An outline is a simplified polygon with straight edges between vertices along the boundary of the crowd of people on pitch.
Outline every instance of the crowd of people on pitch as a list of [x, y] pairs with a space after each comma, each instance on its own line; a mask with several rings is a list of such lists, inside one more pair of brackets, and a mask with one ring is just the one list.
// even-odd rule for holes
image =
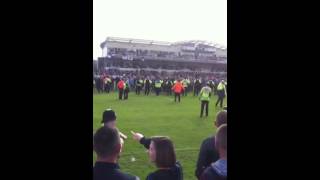
[[[159, 75], [149, 74], [143, 74], [137, 75], [133, 73], [112, 75], [104, 73], [100, 75], [94, 75], [93, 84], [94, 87], [98, 93], [108, 93], [112, 91], [116, 92], [119, 90], [117, 86], [121, 79], [124, 81], [128, 88], [128, 92], [133, 91], [140, 96], [141, 91], [145, 95], [149, 95], [150, 92], [153, 92], [157, 95], [163, 94], [168, 95], [172, 95], [172, 87], [177, 80], [180, 80], [184, 87], [184, 92], [182, 93], [185, 97], [189, 92], [193, 92], [194, 97], [198, 95], [202, 87], [209, 83], [212, 90], [216, 95], [216, 90], [218, 85], [221, 80], [225, 80], [225, 77], [209, 76], [205, 76], [195, 75], [191, 76], [187, 74], [174, 74], [170, 76]], [[159, 82], [161, 83], [160, 88], [159, 86]]]
[[188, 92], [192, 92], [193, 96], [197, 96], [201, 102], [201, 106], [200, 117], [202, 117], [205, 109], [205, 116], [208, 117], [209, 110], [209, 106], [210, 98], [212, 94], [217, 96], [217, 100], [215, 104], [216, 108], [219, 105], [222, 109], [224, 99], [227, 94], [227, 83], [224, 79], [220, 79], [213, 77], [208, 77], [204, 79], [197, 77], [191, 79], [190, 80], [188, 76], [185, 78], [177, 76], [173, 78], [166, 77], [164, 79], [159, 76], [146, 76], [142, 78], [144, 76], [133, 76], [132, 74], [128, 75], [120, 76], [109, 76], [105, 74], [99, 76], [95, 76], [94, 83], [94, 87], [96, 87], [98, 93], [104, 92], [117, 91], [119, 95], [119, 100], [127, 100], [129, 96], [129, 91], [134, 90], [137, 95], [143, 94], [147, 97], [153, 91], [158, 97], [161, 93], [169, 96], [174, 95], [174, 102], [181, 102], [181, 96], [187, 96]]
[[[121, 171], [118, 161], [121, 156], [121, 152], [125, 151], [124, 147], [124, 143], [127, 136], [121, 133], [116, 126], [116, 114], [112, 109], [108, 109], [103, 112], [102, 124], [103, 126], [94, 133], [93, 142], [93, 148], [96, 153], [97, 157], [93, 170], [93, 180], [140, 180], [139, 177]], [[223, 110], [218, 113], [214, 122], [214, 125], [217, 129], [216, 134], [204, 139], [201, 145], [195, 170], [195, 175], [198, 180], [223, 180], [227, 179], [227, 110]], [[176, 158], [176, 154], [173, 141], [168, 136], [154, 136], [149, 138], [140, 133], [131, 131], [133, 139], [145, 147], [148, 151], [149, 160], [156, 166], [156, 171], [150, 173], [146, 176], [146, 180], [183, 180], [183, 165]]]

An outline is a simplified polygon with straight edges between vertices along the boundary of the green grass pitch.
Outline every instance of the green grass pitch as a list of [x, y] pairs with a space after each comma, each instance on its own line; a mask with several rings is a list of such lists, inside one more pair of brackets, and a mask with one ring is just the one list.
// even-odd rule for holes
[[[100, 122], [102, 118], [103, 111], [108, 108], [115, 110], [117, 117], [117, 126], [120, 131], [129, 137], [125, 142], [123, 151], [119, 163], [122, 171], [139, 176], [143, 180], [149, 173], [155, 171], [155, 166], [149, 160], [145, 148], [140, 144], [133, 140], [130, 131], [140, 132], [147, 137], [158, 135], [163, 135], [168, 136], [173, 140], [176, 151], [177, 159], [182, 164], [185, 180], [192, 180], [196, 179], [194, 175], [198, 153], [202, 140], [215, 133], [216, 129], [213, 124], [216, 114], [222, 109], [214, 107], [217, 97], [212, 96], [209, 105], [209, 117], [200, 118], [200, 102], [198, 98], [189, 93], [187, 97], [181, 96], [181, 103], [176, 103], [173, 101], [174, 97], [163, 95], [157, 96], [153, 93], [146, 97], [143, 93], [136, 96], [134, 92], [130, 92], [128, 101], [119, 101], [117, 98], [117, 93], [103, 94], [93, 93], [93, 132], [101, 126]], [[95, 153], [93, 153], [93, 164], [96, 159]], [[226, 105], [226, 98], [223, 104]], [[130, 160], [134, 157], [135, 161]]]

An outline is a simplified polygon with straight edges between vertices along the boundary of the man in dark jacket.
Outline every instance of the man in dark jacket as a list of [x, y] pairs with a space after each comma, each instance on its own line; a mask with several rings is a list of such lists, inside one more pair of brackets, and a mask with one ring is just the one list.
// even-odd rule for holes
[[93, 146], [94, 150], [97, 155], [97, 159], [95, 164], [93, 168], [93, 180], [139, 180], [138, 176], [133, 176], [129, 174], [124, 173], [120, 171], [120, 168], [117, 162], [119, 158], [119, 155], [123, 147], [117, 129], [114, 129], [106, 127], [100, 127], [95, 134], [93, 140], [94, 141]]
[[135, 83], [136, 89], [136, 94], [139, 95], [140, 95], [140, 92], [142, 88], [143, 84], [143, 80], [141, 78], [137, 78]]
[[199, 93], [201, 89], [201, 80], [198, 78], [194, 80], [194, 96], [198, 96]]
[[216, 160], [218, 161], [212, 163], [210, 166], [205, 169], [201, 176], [200, 180], [226, 180], [227, 178], [227, 124], [223, 124], [218, 128], [216, 138], [215, 145], [217, 150], [219, 154], [219, 160]]
[[[219, 157], [218, 153], [215, 148], [215, 136], [211, 136], [213, 137], [209, 137], [203, 141], [201, 146], [197, 162], [197, 165], [195, 173], [196, 176], [199, 180], [202, 173], [206, 168], [210, 166], [211, 163], [217, 161]], [[227, 123], [227, 111], [220, 111], [217, 115], [215, 123], [215, 126], [218, 128], [222, 125]]]
[[124, 92], [124, 100], [127, 100], [128, 99], [128, 95], [130, 91], [129, 81], [128, 79], [125, 83]]
[[150, 92], [151, 82], [152, 81], [148, 78], [146, 78], [144, 83], [145, 85], [145, 95], [147, 95], [148, 96]]

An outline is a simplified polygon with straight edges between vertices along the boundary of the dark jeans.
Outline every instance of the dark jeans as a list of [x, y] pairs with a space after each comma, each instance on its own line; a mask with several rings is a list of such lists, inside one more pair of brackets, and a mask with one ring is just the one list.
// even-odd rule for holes
[[161, 88], [155, 88], [156, 94], [158, 97], [161, 90]]
[[145, 95], [149, 95], [150, 91], [150, 87], [146, 86], [145, 89]]
[[142, 86], [136, 86], [136, 94], [140, 95], [141, 87]]
[[101, 86], [99, 85], [97, 85], [96, 88], [98, 93], [100, 93], [102, 90]]
[[201, 111], [200, 116], [201, 118], [203, 114], [204, 106], [206, 109], [206, 116], [208, 116], [208, 111], [209, 101], [201, 101]]
[[129, 98], [128, 97], [129, 90], [124, 90], [124, 98], [125, 100]]
[[194, 89], [194, 96], [198, 96], [199, 92], [200, 92], [200, 88], [202, 87], [197, 87], [197, 85]]
[[167, 87], [165, 91], [167, 92], [167, 95], [172, 95], [172, 91], [170, 87]]
[[224, 90], [219, 90], [217, 91], [218, 99], [216, 103], [216, 107], [220, 102], [220, 106], [222, 109], [223, 104], [223, 100], [225, 96]]
[[178, 98], [179, 103], [180, 101], [180, 93], [175, 93], [175, 103], [176, 101], [177, 96]]
[[123, 93], [123, 89], [119, 89], [119, 100], [122, 100]]
[[105, 92], [109, 93], [110, 91], [110, 85], [109, 84], [105, 84], [104, 89], [105, 87], [104, 91], [105, 89]]
[[187, 96], [187, 90], [188, 92], [187, 86], [183, 91], [183, 96]]

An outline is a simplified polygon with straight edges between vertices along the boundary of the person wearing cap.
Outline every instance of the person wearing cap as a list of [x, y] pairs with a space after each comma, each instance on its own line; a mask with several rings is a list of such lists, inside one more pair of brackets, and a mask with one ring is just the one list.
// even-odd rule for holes
[[[103, 113], [102, 122], [101, 120], [102, 126], [105, 126], [111, 128], [116, 129], [116, 117], [117, 119], [115, 112], [111, 109], [106, 109]], [[119, 130], [120, 137], [123, 139], [127, 139], [127, 136], [122, 133]]]
[[201, 118], [203, 114], [204, 106], [206, 109], [206, 118], [208, 115], [208, 108], [211, 95], [211, 91], [212, 91], [210, 87], [209, 88], [209, 83], [207, 83], [206, 86], [201, 89], [199, 99], [201, 102], [201, 107], [200, 118]]
[[220, 103], [220, 107], [221, 109], [223, 105], [223, 101], [227, 93], [226, 94], [226, 89], [225, 84], [226, 84], [224, 80], [222, 80], [219, 84], [217, 88], [217, 91], [218, 99], [216, 103], [216, 107], [217, 106], [219, 102]]
[[122, 77], [119, 82], [118, 81], [117, 85], [119, 92], [119, 100], [122, 100], [123, 93], [124, 91], [125, 83], [122, 79]]

